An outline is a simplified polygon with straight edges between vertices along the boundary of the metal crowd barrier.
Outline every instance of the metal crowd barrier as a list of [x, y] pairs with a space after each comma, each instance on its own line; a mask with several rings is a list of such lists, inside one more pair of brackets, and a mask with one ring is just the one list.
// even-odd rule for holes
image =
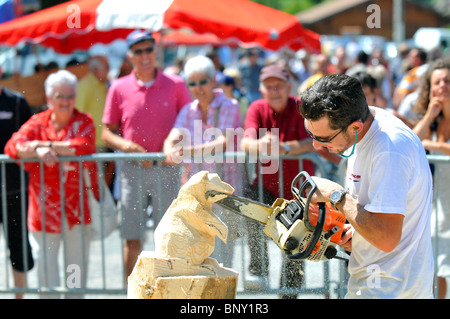
[[[63, 257], [65, 243], [64, 230], [62, 234], [62, 250], [59, 257], [61, 283], [60, 287], [40, 287], [37, 282], [37, 264], [29, 271], [25, 273], [25, 285], [22, 289], [15, 287], [9, 257], [9, 252], [5, 234], [7, 218], [6, 196], [7, 192], [6, 183], [6, 163], [17, 163], [6, 155], [0, 155], [2, 213], [3, 219], [3, 233], [0, 237], [0, 294], [14, 294], [19, 293], [54, 296], [65, 295], [69, 297], [77, 297], [81, 295], [94, 295], [117, 298], [126, 296], [126, 284], [123, 249], [123, 242], [120, 227], [116, 230], [106, 239], [91, 241], [90, 248], [87, 287], [68, 287], [66, 276], [71, 276], [70, 267], [66, 263]], [[301, 288], [280, 288], [278, 281], [281, 269], [282, 252], [268, 239], [268, 243], [276, 253], [269, 254], [270, 258], [270, 276], [276, 276], [277, 283], [271, 282], [262, 290], [244, 289], [243, 284], [248, 274], [248, 249], [245, 238], [242, 236], [236, 241], [234, 259], [232, 268], [239, 272], [238, 296], [245, 295], [265, 296], [272, 298], [278, 295], [290, 293], [298, 295], [298, 297], [315, 295], [327, 298], [343, 298], [346, 291], [347, 280], [346, 263], [336, 259], [319, 263], [304, 261], [304, 282]], [[68, 161], [79, 163], [80, 173], [83, 161], [91, 161], [97, 163], [99, 178], [103, 178], [102, 166], [104, 162], [114, 162], [120, 165], [124, 161], [154, 161], [159, 168], [165, 157], [163, 153], [101, 153], [83, 156], [60, 157], [60, 162]], [[280, 161], [294, 159], [311, 161], [315, 164], [316, 175], [329, 178], [343, 184], [346, 167], [345, 163], [336, 168], [314, 154], [304, 154], [295, 156], [281, 156], [277, 157]], [[143, 250], [154, 250], [153, 235], [154, 226], [144, 224], [148, 221], [143, 221], [142, 230], [146, 239], [143, 246]], [[233, 158], [243, 165], [248, 165], [253, 171], [254, 165], [258, 165], [258, 172], [261, 172], [259, 164], [249, 164], [247, 156], [243, 151], [234, 153], [223, 153], [226, 159]], [[23, 223], [26, 223], [25, 197], [29, 195], [25, 185], [26, 176], [25, 171], [21, 168], [21, 192], [22, 196], [21, 211]], [[429, 156], [430, 162], [437, 163], [450, 163], [450, 157]], [[287, 182], [282, 180], [282, 165], [279, 165], [280, 185]], [[262, 201], [262, 182], [258, 186], [260, 201]], [[17, 162], [23, 164], [37, 159], [23, 159]], [[300, 160], [298, 171], [303, 170]], [[164, 194], [160, 187], [157, 195]], [[274, 159], [274, 157], [266, 156], [262, 159]], [[41, 165], [41, 176], [43, 176], [43, 165]], [[80, 190], [84, 185], [80, 180]], [[217, 171], [220, 176], [220, 164]], [[140, 202], [141, 208], [146, 204]], [[25, 266], [29, 262], [24, 260]], [[121, 211], [119, 204], [119, 216]], [[22, 246], [24, 253], [26, 248]]]
[[[436, 230], [433, 240], [434, 271], [435, 275], [434, 290], [434, 295], [438, 296], [439, 287], [438, 276], [439, 269], [438, 260], [438, 255], [437, 253], [440, 243], [437, 230], [439, 229], [438, 226], [439, 222], [438, 217], [438, 211], [437, 198], [439, 193], [447, 191], [447, 189], [439, 189], [438, 185], [439, 183], [439, 179], [444, 178], [441, 174], [436, 173], [440, 166], [446, 166], [450, 164], [450, 156], [442, 155], [428, 155], [427, 157], [430, 164], [434, 166], [434, 172], [433, 176], [434, 182], [434, 191], [433, 206], [435, 209], [435, 218], [430, 221]], [[449, 295], [447, 290], [447, 296]], [[448, 213], [444, 212], [446, 214]]]

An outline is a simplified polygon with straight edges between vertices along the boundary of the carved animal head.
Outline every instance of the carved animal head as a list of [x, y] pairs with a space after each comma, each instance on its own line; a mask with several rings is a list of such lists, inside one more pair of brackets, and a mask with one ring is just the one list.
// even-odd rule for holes
[[230, 194], [234, 191], [233, 187], [222, 181], [217, 174], [205, 171], [201, 171], [193, 176], [181, 189], [177, 197], [162, 218], [154, 233], [155, 245], [155, 251], [163, 256], [181, 258], [187, 260], [194, 265], [201, 264], [214, 250], [214, 240], [217, 235], [222, 241], [226, 242], [228, 230], [226, 225], [216, 216], [211, 211], [213, 202], [219, 200], [223, 196], [215, 196], [207, 199], [205, 195], [207, 191], [212, 190]]
[[210, 173], [207, 171], [200, 171], [192, 176], [183, 186], [180, 190], [179, 194], [185, 193], [195, 197], [200, 203], [210, 205], [215, 202], [223, 198], [222, 196], [218, 196], [210, 197], [206, 198], [206, 194], [208, 190], [213, 190], [229, 194], [231, 194], [234, 192], [234, 188], [230, 185], [222, 181], [219, 176], [215, 173]]

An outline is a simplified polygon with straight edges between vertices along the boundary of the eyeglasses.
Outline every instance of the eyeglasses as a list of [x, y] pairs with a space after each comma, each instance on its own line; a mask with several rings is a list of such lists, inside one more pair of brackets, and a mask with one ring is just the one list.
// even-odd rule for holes
[[142, 55], [144, 52], [148, 54], [152, 53], [154, 51], [154, 47], [146, 47], [148, 48], [141, 49], [137, 49], [132, 52], [136, 55]]
[[348, 127], [348, 126], [342, 129], [332, 137], [326, 140], [324, 139], [315, 137], [305, 126], [305, 129], [312, 139], [317, 141], [321, 143], [322, 144], [327, 145], [331, 144], [332, 140], [334, 139]]
[[73, 100], [75, 97], [75, 95], [73, 94], [65, 96], [60, 94], [56, 93], [53, 97], [58, 100]]
[[279, 92], [284, 89], [288, 87], [287, 86], [286, 83], [282, 83], [284, 84], [279, 84], [275, 86], [267, 86], [263, 84], [264, 89], [268, 92], [274, 91], [275, 92]]
[[205, 78], [203, 79], [202, 79], [197, 82], [194, 81], [190, 81], [186, 84], [190, 87], [194, 87], [198, 85], [201, 86], [207, 85], [210, 81], [209, 79]]

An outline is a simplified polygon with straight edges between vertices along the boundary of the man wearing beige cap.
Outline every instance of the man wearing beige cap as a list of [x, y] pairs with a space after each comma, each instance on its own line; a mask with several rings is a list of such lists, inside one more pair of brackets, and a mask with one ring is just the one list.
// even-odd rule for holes
[[[102, 137], [106, 145], [112, 149], [126, 153], [150, 153], [161, 152], [164, 142], [173, 126], [176, 118], [181, 108], [192, 100], [185, 82], [181, 77], [174, 75], [166, 75], [158, 69], [156, 63], [157, 49], [155, 40], [149, 31], [137, 30], [129, 34], [127, 38], [128, 51], [126, 56], [133, 65], [133, 72], [112, 82], [107, 94], [105, 107], [102, 119], [103, 125]], [[171, 165], [160, 165], [156, 162], [150, 161], [135, 162], [127, 160], [120, 163], [119, 183], [120, 187], [120, 202], [122, 213], [121, 227], [124, 244], [124, 253], [126, 276], [130, 274], [142, 249], [146, 233], [144, 228], [146, 213], [150, 197], [153, 210], [152, 215], [156, 227], [166, 210], [177, 195], [179, 188], [179, 167]]]
[[[245, 131], [242, 143], [243, 149], [251, 155], [265, 153], [273, 155], [289, 155], [314, 152], [312, 141], [304, 127], [304, 119], [298, 111], [299, 99], [289, 95], [292, 85], [289, 79], [289, 74], [287, 70], [279, 65], [273, 64], [262, 69], [260, 76], [260, 90], [263, 98], [255, 101], [249, 106], [245, 121]], [[258, 197], [258, 177], [253, 181], [249, 181], [248, 191], [245, 196], [271, 205], [279, 196], [288, 199], [292, 198], [290, 187], [291, 182], [299, 171], [299, 160], [280, 160], [283, 166], [283, 186], [279, 184], [278, 165], [275, 172], [262, 174], [263, 192], [263, 198]], [[249, 221], [246, 228], [248, 232], [248, 238], [251, 256], [249, 271], [251, 275], [246, 283], [248, 288], [259, 288], [265, 284], [268, 273], [268, 259], [266, 239], [259, 224]], [[283, 264], [281, 279], [281, 287], [299, 288], [303, 279], [300, 274], [301, 262], [286, 260]], [[314, 172], [313, 163], [309, 161], [302, 161], [302, 168], [313, 176]], [[272, 165], [271, 161], [265, 164], [262, 160], [262, 165], [267, 168]], [[295, 295], [285, 295], [282, 297], [295, 297]]]

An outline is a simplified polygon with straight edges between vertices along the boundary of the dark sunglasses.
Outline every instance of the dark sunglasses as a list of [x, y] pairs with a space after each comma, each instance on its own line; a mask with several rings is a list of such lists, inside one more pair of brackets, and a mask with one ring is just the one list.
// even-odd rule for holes
[[348, 127], [345, 127], [342, 129], [332, 137], [328, 139], [325, 140], [325, 139], [315, 137], [305, 126], [305, 129], [312, 139], [317, 141], [321, 143], [326, 145], [331, 144], [332, 140], [334, 139]]
[[209, 83], [210, 81], [209, 79], [205, 78], [198, 81], [199, 82], [191, 81], [186, 84], [190, 87], [194, 87], [198, 85], [203, 86]]
[[154, 51], [154, 47], [146, 47], [148, 48], [141, 49], [137, 49], [132, 52], [136, 55], [142, 55], [144, 52], [148, 54], [152, 53]]
[[55, 93], [53, 97], [58, 100], [71, 100], [75, 99], [75, 95], [73, 94], [65, 96], [58, 93]]

